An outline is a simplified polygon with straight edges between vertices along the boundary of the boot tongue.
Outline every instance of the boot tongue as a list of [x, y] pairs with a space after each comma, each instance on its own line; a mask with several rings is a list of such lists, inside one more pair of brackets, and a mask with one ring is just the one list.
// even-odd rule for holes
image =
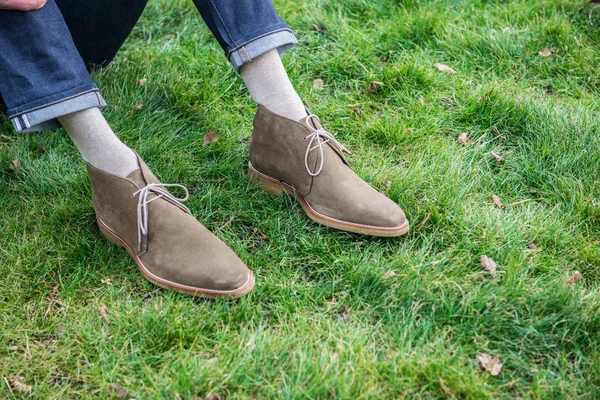
[[150, 170], [143, 160], [136, 154], [140, 168], [133, 171], [126, 177], [135, 183], [138, 187], [140, 189], [146, 186], [151, 183], [161, 183], [154, 175]]

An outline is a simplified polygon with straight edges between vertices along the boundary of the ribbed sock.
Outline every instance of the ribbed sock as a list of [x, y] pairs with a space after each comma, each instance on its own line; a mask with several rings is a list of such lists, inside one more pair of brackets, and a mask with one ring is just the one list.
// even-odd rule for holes
[[118, 139], [101, 112], [99, 108], [91, 108], [57, 118], [73, 141], [80, 152], [84, 160], [93, 166], [103, 171], [111, 173], [118, 176], [125, 177], [131, 172], [139, 168], [137, 158], [134, 152]]
[[252, 98], [256, 103], [264, 106], [274, 113], [293, 120], [298, 121], [307, 116], [305, 108], [302, 101], [296, 92], [286, 72], [277, 50], [274, 49], [241, 66], [240, 73], [249, 91]]

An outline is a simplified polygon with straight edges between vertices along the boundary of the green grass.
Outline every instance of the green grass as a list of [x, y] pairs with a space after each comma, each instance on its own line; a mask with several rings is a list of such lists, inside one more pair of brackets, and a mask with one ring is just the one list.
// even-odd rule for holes
[[[93, 76], [111, 105], [105, 114], [120, 137], [139, 152], [164, 182], [185, 184], [193, 195], [187, 206], [213, 231], [235, 218], [217, 235], [233, 248], [257, 275], [256, 291], [240, 301], [206, 301], [158, 289], [142, 278], [128, 254], [104, 241], [95, 225], [88, 180], [77, 151], [63, 131], [15, 136], [4, 117], [0, 129], [0, 371], [0, 398], [26, 397], [7, 384], [12, 376], [23, 376], [35, 398], [118, 398], [119, 391], [127, 388], [126, 398], [202, 399], [214, 394], [227, 398], [445, 398], [577, 398], [600, 398], [600, 9], [584, 6], [585, 0], [384, 0], [372, 1], [278, 0], [275, 5], [302, 42], [283, 58], [300, 95], [353, 153], [350, 160], [356, 171], [375, 187], [384, 190], [405, 209], [414, 229], [401, 239], [376, 239], [335, 231], [314, 224], [284, 198], [273, 198], [246, 181], [247, 154], [254, 104], [190, 2], [159, 0], [152, 2], [115, 62]], [[476, 357], [479, 352], [499, 357], [504, 366], [498, 377], [480, 370]], [[482, 272], [478, 258], [485, 253], [499, 263], [496, 279]], [[222, 136], [213, 146], [202, 146], [203, 135], [213, 128]], [[432, 64], [445, 63], [458, 71], [458, 75], [442, 74]], [[473, 142], [466, 147], [455, 140], [461, 131], [468, 131]], [[96, 310], [103, 303], [110, 312], [110, 326], [104, 322]], [[583, 277], [572, 286], [566, 282], [576, 269]], [[499, 195], [506, 207], [494, 207], [490, 196]], [[378, 91], [367, 90], [372, 80], [385, 83]], [[326, 82], [322, 91], [312, 87], [316, 77]], [[553, 50], [551, 58], [537, 55], [545, 46]], [[506, 159], [502, 165], [490, 154], [494, 150]], [[142, 89], [134, 82], [143, 76], [149, 81]], [[323, 33], [311, 29], [311, 23], [325, 27]], [[56, 340], [42, 347], [34, 341]]]

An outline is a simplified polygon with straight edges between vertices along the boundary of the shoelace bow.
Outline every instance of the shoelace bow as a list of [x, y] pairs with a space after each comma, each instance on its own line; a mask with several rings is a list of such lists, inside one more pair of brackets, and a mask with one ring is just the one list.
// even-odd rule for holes
[[[180, 202], [186, 201], [189, 197], [189, 192], [185, 186], [178, 184], [151, 183], [132, 194], [132, 198], [138, 195], [137, 213], [138, 229], [138, 251], [142, 251], [142, 242], [144, 238], [147, 238], [148, 232], [148, 205], [152, 202], [161, 198], [178, 207], [189, 214], [191, 214], [190, 210]], [[177, 187], [184, 190], [186, 194], [184, 198], [178, 198], [166, 190], [167, 187]], [[149, 199], [151, 195], [156, 196]]]
[[[315, 128], [315, 126], [321, 126], [319, 118], [313, 114], [309, 114], [305, 120], [305, 124], [310, 129], [311, 133], [305, 137], [305, 140], [310, 139], [305, 155], [305, 166], [308, 174], [314, 177], [320, 174], [324, 165], [324, 154], [322, 146], [331, 143], [339, 150], [339, 153], [343, 160], [347, 163], [347, 161], [342, 153], [345, 152], [349, 152], [344, 146], [335, 139], [331, 133], [322, 128]], [[318, 149], [319, 153], [319, 166], [316, 171], [312, 171], [309, 165], [308, 159], [311, 151], [316, 149]], [[319, 123], [318, 124], [314, 122], [315, 120]], [[312, 144], [316, 142], [314, 146]]]

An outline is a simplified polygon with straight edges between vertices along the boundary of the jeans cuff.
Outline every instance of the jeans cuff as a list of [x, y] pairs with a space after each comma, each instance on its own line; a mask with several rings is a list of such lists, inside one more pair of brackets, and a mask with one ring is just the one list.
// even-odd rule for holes
[[97, 89], [94, 89], [51, 104], [35, 108], [9, 117], [16, 131], [21, 133], [42, 131], [60, 128], [61, 126], [57, 118], [66, 115], [76, 112], [95, 107], [104, 108], [107, 104]]
[[276, 48], [280, 55], [298, 43], [298, 41], [290, 29], [283, 28], [278, 30], [267, 33], [252, 39], [244, 43], [231, 52], [228, 58], [238, 73], [240, 68], [243, 64], [251, 61], [255, 58], [271, 50]]

